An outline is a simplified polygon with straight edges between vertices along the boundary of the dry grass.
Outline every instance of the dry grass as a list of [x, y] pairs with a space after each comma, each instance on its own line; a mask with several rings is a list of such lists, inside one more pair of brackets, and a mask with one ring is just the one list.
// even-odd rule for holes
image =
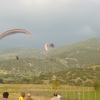
[[[29, 84], [29, 85], [28, 84], [0, 84], [0, 98], [2, 98], [2, 93], [6, 91], [9, 92], [9, 100], [18, 100], [19, 97], [20, 96], [21, 91], [23, 91], [24, 90], [24, 92], [26, 92], [25, 100], [27, 98], [27, 90], [29, 88], [29, 89], [33, 89], [34, 90], [34, 89], [41, 89], [45, 87], [44, 85], [33, 85], [33, 84]], [[39, 95], [39, 96], [36, 96], [36, 94], [35, 95], [32, 93], [32, 98], [33, 98], [33, 100], [50, 100], [50, 97], [47, 97], [47, 96], [41, 96]], [[50, 85], [49, 86], [47, 85], [46, 88], [49, 88], [50, 87]], [[26, 90], [26, 91], [25, 90]]]
[[[0, 84], [0, 98], [2, 98], [2, 93], [6, 91], [9, 92], [10, 96], [9, 94], [9, 100], [18, 100], [19, 97], [21, 92], [23, 91], [24, 92], [27, 94], [29, 92], [31, 92], [33, 100], [50, 100], [50, 98], [54, 95], [52, 94], [56, 91], [52, 89], [51, 86], [52, 85], [42, 85], [26, 84]], [[58, 92], [62, 95], [63, 99], [64, 100], [66, 100], [66, 98], [73, 98], [77, 99], [78, 97], [78, 92], [79, 90], [81, 94], [81, 98], [83, 98], [83, 96], [86, 98], [88, 98], [88, 96], [92, 98], [95, 98], [95, 92], [93, 88], [94, 87], [85, 87], [71, 86], [64, 85], [60, 86], [63, 87], [56, 92]], [[100, 92], [96, 92], [96, 98], [99, 98], [98, 94], [100, 93]], [[95, 100], [100, 100], [98, 99], [92, 99]], [[85, 99], [83, 100], [87, 100], [89, 99]], [[27, 97], [26, 95], [25, 100]], [[93, 100], [91, 99], [90, 99], [88, 100]], [[91, 97], [92, 96], [94, 97]]]

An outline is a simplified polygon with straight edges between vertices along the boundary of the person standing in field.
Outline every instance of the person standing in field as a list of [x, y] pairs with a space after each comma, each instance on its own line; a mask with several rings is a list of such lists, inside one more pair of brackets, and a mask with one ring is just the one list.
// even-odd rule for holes
[[62, 100], [62, 98], [60, 94], [58, 94], [57, 97], [61, 100]]
[[31, 94], [29, 93], [28, 92], [27, 97], [25, 100], [34, 100], [31, 98]]
[[4, 92], [3, 95], [3, 96], [2, 100], [8, 100], [9, 93], [8, 92]]
[[54, 97], [53, 97], [49, 100], [61, 100], [57, 97], [57, 93], [54, 93]]
[[20, 95], [19, 100], [24, 100], [25, 96], [25, 93], [23, 92], [21, 92], [21, 97]]

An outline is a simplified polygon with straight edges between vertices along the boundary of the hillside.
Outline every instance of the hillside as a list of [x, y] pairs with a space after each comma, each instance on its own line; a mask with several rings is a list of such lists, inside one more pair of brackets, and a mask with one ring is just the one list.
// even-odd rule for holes
[[[32, 80], [34, 77], [41, 79], [38, 81], [44, 81], [39, 77], [42, 76], [49, 75], [48, 73], [50, 73], [50, 75], [54, 75], [57, 73], [59, 73], [58, 75], [60, 75], [60, 73], [66, 73], [71, 70], [75, 70], [76, 73], [77, 71], [77, 67], [78, 69], [83, 68], [87, 68], [91, 66], [99, 65], [100, 63], [100, 55], [99, 57], [100, 51], [100, 38], [93, 38], [91, 39], [77, 43], [70, 45], [63, 46], [58, 48], [51, 49], [47, 51], [45, 50], [32, 49], [24, 48], [16, 48], [3, 51], [0, 52], [0, 77], [4, 80], [5, 84], [7, 81], [8, 83], [13, 81], [16, 80], [20, 83], [20, 81], [24, 78]], [[20, 56], [19, 57], [19, 60], [16, 60], [16, 55]], [[62, 80], [64, 80], [64, 75], [62, 75]], [[87, 74], [89, 70], [88, 69], [84, 69], [87, 70]], [[91, 75], [92, 78], [94, 71]], [[62, 81], [61, 81], [63, 83], [67, 83]], [[72, 74], [75, 72], [71, 71], [74, 72], [70, 74]], [[49, 79], [51, 80], [50, 76]], [[76, 78], [79, 76], [75, 75], [77, 76]], [[87, 76], [86, 77], [87, 79]]]
[[14, 49], [5, 50], [1, 51], [0, 54], [0, 61], [11, 59], [15, 59], [17, 55], [18, 56], [21, 58], [45, 58], [46, 57], [45, 52], [44, 50], [35, 49], [33, 48], [34, 49], [26, 48], [12, 48]]
[[0, 51], [0, 60], [4, 61], [3, 60], [11, 59], [15, 59], [16, 55], [17, 55], [21, 58], [36, 58], [40, 59], [38, 58], [42, 59], [41, 58], [43, 59], [51, 57], [58, 57], [62, 58], [71, 57], [75, 54], [80, 54], [78, 55], [83, 54], [90, 52], [93, 53], [91, 52], [95, 53], [93, 52], [99, 52], [100, 50], [100, 38], [92, 38], [88, 40], [87, 40], [77, 43], [69, 45], [62, 46], [57, 48], [56, 47], [53, 49], [51, 49], [47, 51], [45, 49], [43, 50], [31, 48], [15, 48], [7, 50]]
[[96, 77], [100, 79], [100, 65], [94, 65], [96, 66], [92, 66], [83, 68], [73, 68], [69, 70], [65, 71], [61, 71], [53, 73], [49, 73], [45, 75], [37, 76], [38, 81], [34, 80], [37, 82], [39, 81], [39, 82], [43, 81], [41, 82], [45, 83], [43, 82], [52, 83], [52, 81], [56, 81], [62, 84], [72, 85], [79, 86], [92, 86], [93, 84], [93, 79]]

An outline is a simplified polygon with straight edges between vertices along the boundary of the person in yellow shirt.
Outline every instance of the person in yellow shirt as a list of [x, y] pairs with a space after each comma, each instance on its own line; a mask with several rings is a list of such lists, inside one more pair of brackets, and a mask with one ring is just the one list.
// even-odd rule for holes
[[21, 97], [20, 95], [19, 100], [24, 100], [25, 96], [25, 93], [23, 92], [21, 92]]

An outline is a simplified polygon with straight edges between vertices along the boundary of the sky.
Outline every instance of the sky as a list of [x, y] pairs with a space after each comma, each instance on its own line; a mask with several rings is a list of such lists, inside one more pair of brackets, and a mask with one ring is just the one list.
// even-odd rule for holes
[[7, 36], [0, 40], [0, 49], [7, 49], [21, 47], [30, 48], [45, 49], [45, 44], [48, 43], [53, 43], [55, 46], [56, 47], [72, 44], [89, 39], [95, 37], [96, 37], [100, 38], [100, 27], [99, 29], [100, 23], [100, 0], [5, 0], [0, 0], [0, 34], [8, 30], [14, 29], [18, 29], [18, 28], [27, 30], [31, 35], [31, 37], [23, 33], [18, 33], [11, 35]]

